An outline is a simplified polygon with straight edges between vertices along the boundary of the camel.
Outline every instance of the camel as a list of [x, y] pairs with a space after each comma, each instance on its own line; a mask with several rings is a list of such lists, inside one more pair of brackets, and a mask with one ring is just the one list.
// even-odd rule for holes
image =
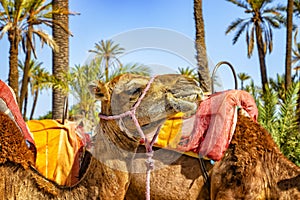
[[[184, 154], [166, 149], [154, 148], [155, 152], [153, 157], [155, 166], [151, 173], [151, 199], [300, 199], [300, 169], [283, 156], [268, 132], [250, 118], [239, 115], [235, 131], [229, 147], [221, 160], [212, 165], [209, 161], [204, 161], [209, 174], [210, 186], [206, 185], [200, 169], [199, 160]], [[88, 153], [85, 157], [80, 175], [81, 179], [76, 185], [69, 187], [59, 186], [44, 178], [32, 167], [32, 157], [23, 140], [20, 132], [11, 120], [4, 114], [0, 112], [1, 129], [0, 133], [1, 147], [0, 167], [2, 176], [0, 183], [0, 196], [4, 199], [145, 199], [145, 147], [140, 144], [140, 136], [129, 116], [119, 120], [105, 120], [101, 119], [97, 131], [95, 148], [92, 154]], [[196, 111], [201, 93], [197, 84], [192, 80], [180, 75], [163, 75], [155, 78], [145, 96], [142, 100], [135, 113], [138, 121], [143, 131], [146, 135], [154, 131], [170, 117], [179, 112], [183, 112], [187, 116], [193, 115]], [[89, 88], [102, 103], [102, 115], [108, 116], [121, 114], [131, 109], [136, 103], [149, 81], [148, 77], [127, 74], [118, 77], [105, 84], [101, 83], [93, 84]], [[11, 142], [10, 138], [19, 138]]]
[[[235, 132], [229, 148], [221, 161], [217, 162], [212, 166], [206, 162], [206, 167], [209, 171], [211, 186], [209, 189], [205, 187], [198, 160], [169, 150], [160, 150], [157, 157], [154, 157], [157, 169], [152, 172], [151, 177], [151, 198], [154, 199], [299, 199], [300, 191], [300, 169], [283, 155], [278, 148], [268, 132], [261, 126], [250, 118], [240, 115], [237, 124]], [[124, 90], [128, 86], [121, 80], [121, 85], [126, 85], [117, 95], [111, 93], [111, 85], [99, 85], [92, 89], [97, 97], [101, 100], [104, 115], [113, 115], [122, 113], [130, 109], [137, 99], [131, 100], [133, 91], [138, 91], [138, 97], [142, 91], [134, 81], [136, 89], [129, 87], [131, 92]], [[143, 199], [145, 195], [145, 173], [131, 173], [130, 182], [125, 199]], [[141, 153], [141, 157], [137, 156], [133, 159], [131, 156], [127, 164], [127, 170], [131, 167], [143, 168], [145, 159], [145, 155]], [[124, 144], [125, 138], [119, 139], [120, 135], [111, 134], [111, 130], [105, 132], [105, 138], [109, 138], [118, 147], [124, 148]], [[126, 103], [116, 104], [120, 110], [111, 112], [115, 106], [110, 104], [112, 95], [116, 99], [125, 99]], [[145, 152], [145, 148], [136, 143], [134, 149], [137, 149], [137, 153]], [[139, 82], [144, 89], [148, 80]], [[125, 145], [134, 144], [134, 142], [129, 142], [134, 137], [130, 136], [132, 138]], [[116, 123], [109, 121], [103, 121], [103, 123]], [[132, 103], [128, 106], [128, 98]], [[166, 80], [168, 84], [175, 84]], [[150, 128], [146, 126], [145, 132]], [[154, 91], [150, 90], [149, 95]], [[134, 127], [132, 124], [127, 127]], [[101, 133], [97, 136], [104, 136]], [[132, 152], [132, 145], [129, 147]], [[126, 132], [132, 133], [134, 130]], [[169, 160], [173, 161], [170, 165]], [[97, 152], [103, 152], [103, 149]], [[126, 105], [125, 107], [118, 105]], [[175, 160], [171, 158], [179, 158]]]

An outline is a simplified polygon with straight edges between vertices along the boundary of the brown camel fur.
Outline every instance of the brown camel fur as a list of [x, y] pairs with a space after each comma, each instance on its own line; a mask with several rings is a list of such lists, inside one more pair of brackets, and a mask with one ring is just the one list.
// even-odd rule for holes
[[[207, 187], [203, 185], [202, 175], [198, 165], [197, 160], [183, 155], [173, 163], [152, 172], [151, 181], [151, 195], [152, 199], [219, 199], [225, 200], [230, 199], [300, 199], [300, 168], [284, 157], [267, 131], [249, 118], [244, 116], [239, 116], [236, 129], [231, 143], [229, 147], [221, 161], [215, 163], [212, 168], [207, 164], [209, 170], [211, 187], [210, 188], [210, 198], [208, 194]], [[127, 192], [127, 199], [142, 199], [145, 193], [145, 174], [133, 174], [129, 188]], [[168, 155], [174, 154], [166, 150], [165, 155], [155, 160], [155, 165], [159, 165], [163, 164]]]
[[216, 163], [211, 173], [211, 179], [212, 185], [211, 189], [212, 199], [296, 199], [300, 199], [300, 168], [287, 159], [280, 151], [268, 132], [258, 124], [246, 117], [240, 115], [238, 122], [230, 147], [221, 161]]
[[[239, 116], [236, 130], [229, 148], [221, 161], [215, 163], [213, 167], [206, 162], [210, 177], [211, 186], [209, 190], [204, 184], [198, 160], [194, 158], [164, 149], [156, 149], [154, 156], [155, 162], [155, 168], [151, 174], [151, 199], [299, 199], [300, 189], [299, 181], [300, 169], [284, 157], [275, 144], [270, 135], [259, 125], [248, 118]], [[30, 159], [25, 156], [28, 151], [25, 144], [13, 149], [18, 150], [18, 154], [11, 153], [10, 140], [11, 133], [22, 137], [16, 126], [4, 115], [0, 113], [1, 126], [7, 126], [0, 131], [1, 149], [6, 146], [7, 151], [1, 151], [1, 161], [0, 198], [5, 199], [138, 199], [145, 199], [145, 161], [144, 146], [139, 146], [139, 137], [129, 116], [121, 121], [105, 120], [100, 120], [99, 128], [96, 141], [94, 156], [87, 156], [84, 169], [81, 174], [81, 181], [73, 187], [64, 188], [44, 179], [30, 165]], [[193, 93], [198, 95], [197, 85], [188, 79], [184, 79], [180, 76], [167, 75], [156, 79], [136, 112], [138, 120], [146, 134], [153, 131], [169, 117], [180, 111], [190, 114], [195, 113], [195, 99], [191, 97]], [[149, 80], [145, 77], [130, 75], [125, 75], [115, 79], [110, 83], [94, 86], [90, 88], [102, 102], [102, 113], [106, 115], [113, 115], [122, 113], [129, 110], [136, 102]], [[8, 155], [18, 155], [23, 153], [25, 157], [12, 158]]]

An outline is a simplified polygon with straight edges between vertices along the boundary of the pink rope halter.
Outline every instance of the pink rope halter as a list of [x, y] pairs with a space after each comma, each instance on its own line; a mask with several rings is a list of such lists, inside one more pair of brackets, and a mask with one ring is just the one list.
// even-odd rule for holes
[[158, 135], [160, 129], [160, 125], [158, 128], [154, 136], [151, 141], [152, 142], [149, 142], [140, 126], [137, 118], [135, 114], [137, 108], [140, 104], [142, 100], [145, 96], [150, 87], [154, 80], [157, 76], [153, 76], [149, 81], [147, 85], [142, 94], [134, 105], [130, 110], [125, 112], [118, 115], [108, 116], [100, 114], [99, 113], [99, 118], [106, 120], [112, 120], [124, 118], [124, 117], [129, 116], [131, 117], [136, 127], [138, 132], [143, 140], [144, 140], [146, 151], [147, 158], [146, 163], [147, 163], [146, 180], [146, 200], [150, 200], [150, 177], [151, 171], [154, 167], [154, 162], [152, 158], [153, 156], [153, 152], [152, 147]]

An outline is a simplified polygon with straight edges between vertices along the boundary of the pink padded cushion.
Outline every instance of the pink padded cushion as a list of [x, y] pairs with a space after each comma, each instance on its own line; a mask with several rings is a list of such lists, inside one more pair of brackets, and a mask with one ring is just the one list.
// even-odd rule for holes
[[205, 100], [201, 102], [196, 114], [196, 118], [194, 124], [194, 128], [190, 136], [188, 137], [186, 142], [181, 143], [178, 147], [181, 151], [192, 151], [201, 155], [217, 161], [220, 160], [228, 147], [233, 135], [235, 129], [237, 117], [237, 111], [239, 107], [246, 111], [251, 118], [256, 121], [257, 120], [258, 112], [255, 101], [252, 96], [248, 93], [244, 91], [240, 90], [229, 90], [226, 91], [215, 93], [210, 96]]

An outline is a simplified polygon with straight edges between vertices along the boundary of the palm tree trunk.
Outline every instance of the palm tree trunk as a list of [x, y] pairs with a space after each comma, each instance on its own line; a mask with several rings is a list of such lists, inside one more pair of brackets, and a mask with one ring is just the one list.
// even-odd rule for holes
[[298, 126], [298, 130], [300, 133], [300, 91], [299, 89], [298, 94], [297, 109], [298, 123], [299, 123]]
[[106, 58], [105, 69], [105, 82], [108, 82], [109, 80], [109, 68], [108, 70], [109, 66], [109, 58]]
[[196, 51], [197, 55], [196, 55], [198, 67], [198, 72], [200, 85], [203, 91], [206, 92], [211, 92], [211, 80], [210, 73], [208, 65], [208, 61], [206, 49], [205, 38], [205, 33], [203, 16], [202, 11], [202, 0], [194, 0], [194, 14], [196, 33], [195, 43]]
[[23, 118], [26, 119], [27, 112], [28, 98], [28, 91], [25, 96], [24, 102], [23, 113]]
[[33, 105], [32, 103], [32, 108], [30, 116], [30, 120], [34, 119], [33, 118], [33, 117], [37, 103], [39, 91], [39, 89], [36, 89], [34, 96]]
[[8, 36], [10, 44], [9, 55], [9, 74], [8, 81], [9, 85], [15, 93], [17, 102], [19, 102], [19, 95], [18, 80], [19, 76], [18, 67], [18, 47], [19, 41], [18, 36], [15, 35], [18, 33], [10, 32], [9, 31], [9, 36]]
[[293, 0], [288, 0], [287, 11], [287, 21], [286, 40], [286, 49], [285, 68], [285, 86], [287, 90], [292, 83], [291, 72], [291, 66], [292, 48], [292, 40], [293, 22]]
[[264, 46], [262, 38], [262, 32], [260, 27], [259, 24], [256, 24], [255, 26], [256, 36], [256, 40], [258, 53], [259, 59], [260, 68], [261, 76], [261, 80], [263, 92], [265, 92], [265, 88], [267, 84], [268, 86], [267, 73], [267, 72], [265, 60], [265, 55]]
[[[53, 51], [53, 65], [52, 69], [53, 74], [58, 80], [62, 80], [63, 78], [63, 73], [67, 72], [69, 69], [69, 35], [62, 28], [57, 25], [53, 25], [53, 35], [54, 39], [57, 44], [59, 49], [58, 52]], [[53, 119], [58, 119], [62, 118], [63, 114], [64, 102], [65, 95], [61, 89], [54, 89], [53, 87], [52, 104]], [[53, 14], [53, 20], [59, 21], [60, 23], [61, 24], [67, 27], [69, 26], [69, 19], [68, 15]], [[68, 9], [69, 5], [69, 1], [67, 0], [53, 0], [52, 2], [53, 8], [60, 7], [58, 8]]]
[[[32, 48], [31, 47], [30, 41], [28, 38], [26, 41], [26, 52], [25, 63], [24, 67], [22, 83], [21, 88], [20, 95], [19, 106], [21, 112], [22, 110], [23, 102], [26, 94], [28, 90], [28, 77], [30, 68], [31, 52]], [[33, 37], [32, 36], [31, 32], [32, 28], [30, 25], [28, 28], [28, 33], [27, 37], [29, 38]]]

